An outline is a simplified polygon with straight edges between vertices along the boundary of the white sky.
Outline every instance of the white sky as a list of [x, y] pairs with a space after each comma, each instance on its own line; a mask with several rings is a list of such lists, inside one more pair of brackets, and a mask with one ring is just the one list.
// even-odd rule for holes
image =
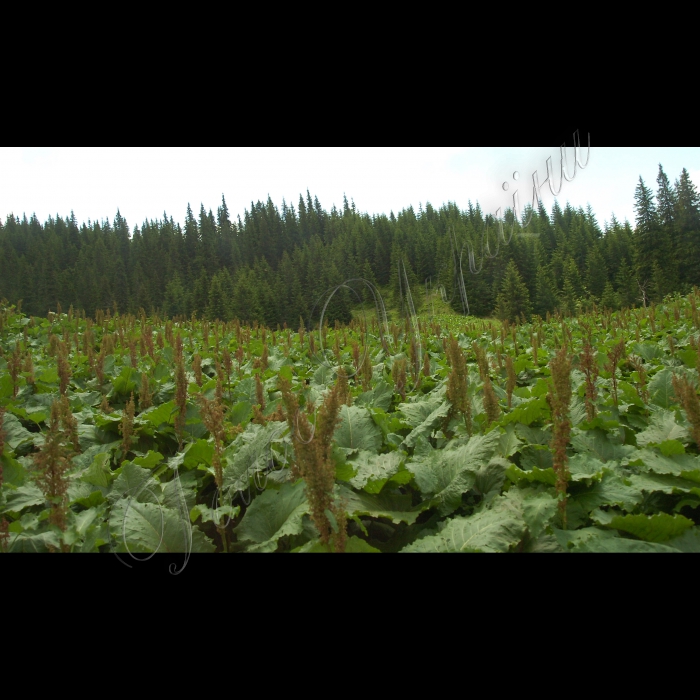
[[[132, 229], [147, 219], [162, 219], [164, 212], [183, 224], [188, 202], [197, 216], [201, 203], [215, 214], [224, 193], [233, 220], [258, 200], [265, 202], [269, 194], [279, 208], [283, 199], [296, 207], [300, 194], [316, 196], [328, 212], [334, 204], [341, 209], [344, 192], [361, 213], [380, 214], [430, 202], [436, 208], [449, 201], [466, 210], [469, 199], [491, 213], [512, 203], [512, 193], [518, 188], [522, 204], [532, 197], [532, 174], [537, 170], [541, 181], [546, 178], [546, 159], [551, 155], [558, 183], [559, 148], [453, 147], [313, 147], [283, 148], [261, 147], [197, 148], [36, 148], [0, 147], [0, 217], [35, 213], [41, 222], [56, 214], [66, 217], [73, 209], [78, 221], [113, 219], [118, 208]], [[591, 204], [601, 226], [614, 213], [621, 222], [626, 218], [634, 224], [634, 193], [640, 174], [655, 193], [659, 162], [673, 183], [685, 166], [700, 190], [700, 147], [675, 148], [653, 147], [596, 147], [593, 133], [589, 162], [584, 170], [578, 169], [573, 182], [564, 182], [558, 199], [562, 208], [568, 200], [575, 207]], [[542, 192], [545, 205], [550, 212], [554, 199], [546, 184]], [[569, 159], [573, 163], [573, 139], [567, 140]], [[513, 180], [513, 171], [521, 173], [518, 185]], [[507, 193], [501, 188], [505, 180], [511, 184]], [[585, 147], [580, 158], [585, 162]]]

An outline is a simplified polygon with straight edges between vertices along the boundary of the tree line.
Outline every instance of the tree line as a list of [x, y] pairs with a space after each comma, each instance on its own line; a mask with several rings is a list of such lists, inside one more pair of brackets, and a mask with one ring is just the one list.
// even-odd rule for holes
[[[614, 309], [658, 301], [671, 292], [686, 293], [700, 282], [700, 197], [685, 168], [672, 186], [660, 164], [656, 194], [640, 179], [635, 191], [636, 225], [614, 219], [601, 229], [592, 210], [554, 204], [550, 214], [541, 204], [537, 210], [523, 212], [523, 220], [504, 227], [505, 239], [500, 236], [498, 224], [470, 201], [465, 211], [450, 202], [437, 209], [428, 204], [388, 215], [361, 214], [345, 197], [342, 209], [324, 210], [317, 198], [300, 196], [297, 206], [259, 202], [233, 221], [224, 198], [215, 215], [201, 206], [197, 217], [188, 204], [183, 226], [166, 215], [131, 229], [119, 211], [113, 221], [78, 223], [75, 216], [50, 218], [43, 225], [38, 219], [9, 215], [0, 225], [0, 297], [16, 304], [20, 299], [27, 314], [45, 315], [49, 309], [75, 307], [93, 316], [97, 309], [116, 308], [121, 312], [140, 312], [215, 319], [296, 325], [300, 318], [318, 317], [329, 290], [352, 278], [364, 278], [379, 286], [391, 304], [400, 305], [407, 280], [416, 308], [426, 307], [426, 293], [439, 294], [457, 310], [480, 316], [511, 318], [556, 312], [572, 313], [593, 303]], [[357, 286], [357, 294], [341, 286], [326, 310], [329, 320], [350, 321], [352, 307], [369, 293]]]

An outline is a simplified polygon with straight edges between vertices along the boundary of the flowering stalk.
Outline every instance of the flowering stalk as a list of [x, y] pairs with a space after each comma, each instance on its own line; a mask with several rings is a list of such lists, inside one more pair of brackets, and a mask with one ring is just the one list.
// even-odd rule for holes
[[551, 407], [553, 422], [553, 440], [551, 444], [553, 452], [553, 466], [556, 476], [556, 482], [555, 487], [559, 497], [559, 509], [564, 530], [567, 525], [566, 509], [567, 485], [570, 478], [566, 448], [569, 441], [571, 429], [571, 423], [569, 419], [569, 407], [572, 393], [570, 377], [571, 367], [571, 359], [567, 353], [566, 348], [562, 347], [550, 363], [551, 377], [550, 389], [546, 399]]
[[596, 356], [589, 342], [586, 343], [580, 357], [580, 367], [584, 374], [586, 383], [585, 400], [588, 421], [594, 420], [596, 413], [595, 403], [597, 396], [596, 382], [599, 372]]
[[[458, 413], [462, 414], [467, 432], [471, 435], [472, 426], [471, 405], [468, 394], [468, 379], [466, 359], [456, 339], [450, 334], [447, 346], [447, 356], [451, 369], [448, 379], [447, 394], [447, 399], [452, 404], [445, 422], [445, 428], [455, 414]], [[428, 356], [426, 352], [426, 361]]]
[[122, 420], [120, 424], [119, 431], [123, 438], [121, 445], [122, 456], [124, 459], [131, 448], [133, 431], [135, 408], [133, 391], [130, 399], [127, 403], [123, 412]]
[[608, 356], [608, 362], [604, 368], [612, 374], [612, 387], [613, 401], [616, 407], [618, 403], [617, 382], [616, 373], [619, 361], [625, 356], [626, 351], [624, 339], [612, 348], [612, 349]]
[[298, 397], [291, 392], [291, 384], [285, 377], [279, 377], [279, 383], [287, 413], [287, 420], [290, 428], [295, 458], [293, 473], [304, 479], [313, 522], [320, 533], [321, 542], [331, 546], [335, 552], [344, 552], [346, 543], [347, 514], [341, 504], [334, 503], [333, 496], [335, 481], [335, 465], [330, 455], [332, 438], [339, 418], [341, 387], [338, 382], [328, 394], [318, 412], [316, 426], [312, 427], [306, 415], [299, 410]]
[[[222, 400], [218, 397], [213, 401], [209, 400], [201, 393], [198, 398], [202, 419], [207, 429], [214, 440], [214, 452], [212, 461], [219, 498], [219, 507], [223, 507], [223, 470], [222, 461], [223, 443], [226, 437], [224, 425], [224, 412]], [[217, 521], [217, 529], [222, 540], [223, 552], [227, 552], [228, 548], [225, 527]]]
[[507, 354], [506, 359], [507, 385], [506, 385], [508, 408], [510, 411], [512, 404], [512, 394], [517, 385], [517, 380], [514, 368], [512, 356], [508, 355]]
[[175, 379], [176, 387], [175, 402], [178, 408], [178, 414], [175, 419], [175, 430], [179, 443], [179, 448], [181, 451], [183, 442], [182, 437], [186, 418], [187, 384], [184, 366], [182, 337], [179, 333], [174, 340], [175, 344]]
[[674, 392], [686, 413], [689, 421], [692, 427], [692, 436], [696, 444], [700, 449], [700, 401], [693, 385], [686, 376], [678, 377], [674, 374], [672, 377], [672, 381]]
[[[5, 434], [3, 430], [3, 424], [5, 409], [0, 406], [0, 491], [1, 493], [3, 482], [3, 475], [2, 456], [4, 449], [4, 442]], [[9, 537], [9, 526], [3, 515], [0, 519], [0, 550], [5, 551], [7, 550], [7, 544]]]
[[[49, 523], [56, 526], [62, 531], [66, 531], [67, 521], [67, 494], [69, 483], [67, 472], [70, 467], [70, 459], [72, 452], [66, 447], [64, 434], [61, 432], [59, 424], [61, 417], [61, 412], [59, 402], [53, 402], [51, 409], [49, 430], [46, 435], [44, 444], [40, 451], [32, 456], [36, 466], [35, 481], [51, 505], [51, 512], [49, 516]], [[62, 551], [67, 551], [65, 544]]]

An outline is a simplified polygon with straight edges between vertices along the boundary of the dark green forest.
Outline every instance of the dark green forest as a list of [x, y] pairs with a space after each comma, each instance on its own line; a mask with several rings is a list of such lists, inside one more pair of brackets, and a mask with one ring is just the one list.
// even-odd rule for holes
[[[224, 198], [216, 214], [201, 207], [197, 217], [188, 205], [184, 227], [167, 215], [131, 228], [118, 211], [113, 221], [78, 223], [75, 216], [50, 218], [43, 225], [37, 219], [10, 215], [0, 225], [0, 297], [18, 303], [27, 314], [44, 315], [51, 309], [73, 307], [93, 316], [97, 309], [176, 316], [245, 321], [296, 326], [301, 318], [308, 319], [324, 293], [351, 278], [364, 278], [380, 286], [390, 305], [401, 305], [399, 261], [403, 260], [415, 307], [425, 307], [426, 289], [441, 291], [456, 311], [466, 311], [458, 286], [460, 258], [470, 315], [510, 318], [559, 312], [573, 314], [594, 304], [614, 309], [659, 301], [670, 292], [686, 293], [700, 282], [700, 197], [685, 168], [672, 186], [660, 164], [655, 192], [640, 179], [633, 193], [637, 215], [634, 226], [614, 220], [602, 229], [591, 209], [554, 206], [550, 214], [540, 205], [525, 230], [516, 224], [513, 236], [505, 226], [505, 241], [499, 237], [498, 224], [470, 202], [465, 212], [452, 203], [435, 210], [429, 203], [417, 211], [410, 207], [388, 217], [363, 214], [345, 199], [342, 210], [327, 211], [308, 193], [295, 206], [259, 202], [233, 221]], [[357, 298], [345, 288], [335, 294], [327, 310], [330, 320], [349, 321]]]

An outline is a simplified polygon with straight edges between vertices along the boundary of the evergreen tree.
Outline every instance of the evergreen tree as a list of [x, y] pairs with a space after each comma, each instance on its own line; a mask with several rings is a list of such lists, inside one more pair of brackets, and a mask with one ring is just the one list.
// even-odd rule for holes
[[[619, 299], [619, 303], [622, 308], [630, 308], [636, 305], [636, 302], [639, 295], [639, 289], [637, 281], [631, 268], [625, 260], [621, 266], [616, 278], [617, 288], [617, 294]], [[653, 276], [653, 266], [650, 275]]]
[[192, 292], [192, 307], [191, 311], [195, 311], [200, 318], [205, 317], [209, 306], [209, 298], [210, 282], [206, 271], [203, 267], [194, 285]]
[[[637, 277], [641, 285], [653, 278], [653, 262], [658, 262], [663, 243], [660, 239], [657, 210], [651, 190], [645, 185], [641, 175], [635, 193], [636, 226], [635, 235], [635, 257]], [[620, 292], [622, 306], [626, 305], [623, 299], [625, 292]]]
[[607, 280], [600, 304], [602, 308], [610, 310], [615, 310], [619, 309], [619, 299], [613, 288], [611, 282]]
[[675, 220], [677, 227], [677, 240], [678, 252], [681, 260], [680, 269], [681, 282], [687, 289], [695, 285], [700, 285], [700, 197], [694, 184], [690, 179], [688, 171], [684, 168], [681, 174], [680, 180], [675, 182], [676, 206]]
[[597, 299], [601, 299], [604, 292], [608, 277], [605, 261], [600, 251], [597, 246], [592, 246], [589, 250], [586, 267], [586, 279], [589, 292]]
[[164, 297], [163, 310], [166, 316], [173, 317], [183, 315], [189, 315], [188, 302], [184, 288], [179, 274], [176, 272], [173, 278], [167, 283]]
[[556, 285], [553, 275], [549, 267], [539, 266], [537, 274], [537, 290], [535, 302], [535, 313], [544, 319], [548, 312], [553, 313], [558, 305], [558, 297]]
[[522, 279], [515, 262], [511, 260], [506, 270], [497, 300], [497, 306], [495, 312], [496, 316], [502, 320], [508, 320], [515, 323], [519, 322], [522, 313], [528, 320], [532, 312], [532, 309], [528, 290]]
[[223, 292], [223, 288], [219, 274], [217, 272], [212, 279], [209, 289], [209, 301], [207, 309], [207, 318], [211, 320], [227, 321], [227, 316], [226, 301]]

